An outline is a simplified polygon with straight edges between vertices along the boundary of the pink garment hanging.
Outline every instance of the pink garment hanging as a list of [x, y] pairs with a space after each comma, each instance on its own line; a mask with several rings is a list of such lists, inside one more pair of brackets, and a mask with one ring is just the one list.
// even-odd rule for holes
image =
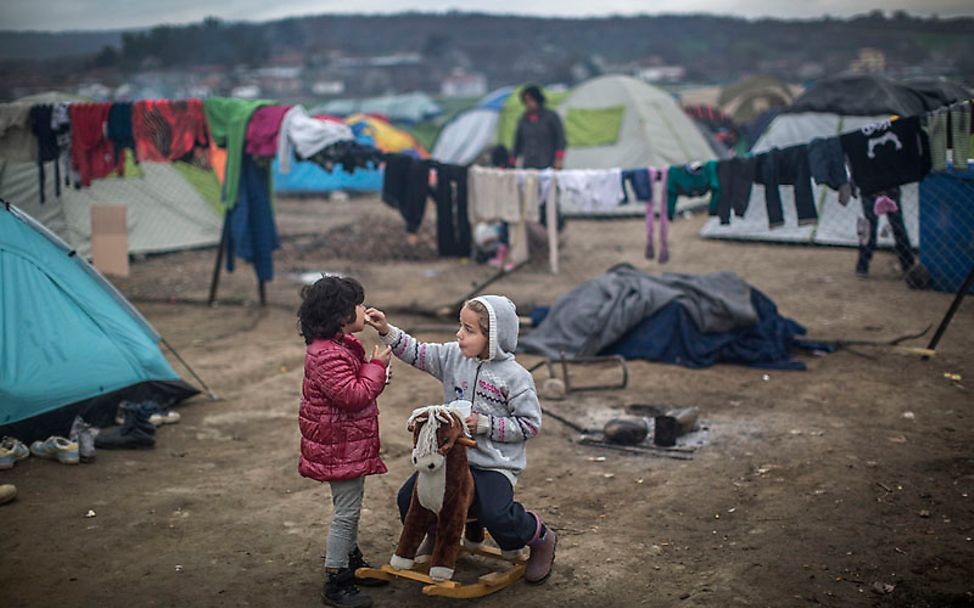
[[668, 168], [658, 169], [654, 167], [648, 167], [650, 178], [650, 185], [651, 191], [658, 178], [661, 182], [659, 197], [651, 196], [647, 204], [646, 217], [646, 226], [647, 242], [645, 252], [645, 257], [652, 260], [655, 256], [654, 237], [654, 225], [655, 205], [654, 201], [659, 200], [660, 216], [659, 239], [659, 263], [665, 263], [669, 260], [668, 243], [668, 221], [666, 205], [667, 195], [666, 189]]
[[876, 197], [874, 204], [874, 213], [877, 217], [881, 215], [898, 211], [898, 207], [894, 200], [884, 194]]

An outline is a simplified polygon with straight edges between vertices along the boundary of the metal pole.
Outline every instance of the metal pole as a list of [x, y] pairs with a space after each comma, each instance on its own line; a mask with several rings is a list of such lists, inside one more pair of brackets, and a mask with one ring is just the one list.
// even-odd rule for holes
[[161, 341], [193, 376], [206, 391], [210, 400], [219, 400], [218, 396], [186, 362], [172, 346], [168, 342], [164, 337], [160, 336]]
[[221, 267], [229, 228], [228, 223], [228, 216], [225, 214], [223, 225], [221, 232], [221, 239], [219, 245], [215, 264], [213, 272], [207, 304], [212, 306], [215, 302]]
[[974, 282], [974, 266], [973, 264], [971, 270], [960, 288], [936, 331], [927, 348], [930, 350], [934, 350], [945, 332], [965, 295], [969, 292]]

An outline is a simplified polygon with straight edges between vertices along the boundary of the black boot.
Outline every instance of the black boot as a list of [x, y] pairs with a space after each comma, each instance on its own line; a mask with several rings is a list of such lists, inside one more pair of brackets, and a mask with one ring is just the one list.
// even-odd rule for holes
[[[349, 555], [348, 567], [353, 573], [359, 568], [372, 568], [373, 566], [365, 560], [360, 548], [357, 545]], [[354, 584], [365, 587], [380, 587], [388, 585], [389, 581], [380, 579], [366, 578], [360, 578], [356, 575]]]
[[155, 447], [155, 428], [148, 419], [148, 414], [136, 409], [122, 407], [124, 420], [122, 425], [103, 430], [95, 438], [95, 447], [109, 449], [134, 449]]
[[325, 584], [321, 596], [322, 601], [327, 605], [342, 608], [370, 608], [374, 604], [369, 596], [357, 589], [355, 583], [354, 572], [348, 567], [334, 571], [327, 571]]

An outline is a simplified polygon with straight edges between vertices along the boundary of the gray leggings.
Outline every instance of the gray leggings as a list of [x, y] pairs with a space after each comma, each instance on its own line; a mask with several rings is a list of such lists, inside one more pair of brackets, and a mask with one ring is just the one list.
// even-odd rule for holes
[[357, 544], [357, 536], [358, 526], [364, 492], [365, 476], [351, 480], [329, 482], [331, 489], [334, 514], [330, 526], [327, 541], [325, 563], [325, 568], [344, 568], [348, 566], [349, 555]]

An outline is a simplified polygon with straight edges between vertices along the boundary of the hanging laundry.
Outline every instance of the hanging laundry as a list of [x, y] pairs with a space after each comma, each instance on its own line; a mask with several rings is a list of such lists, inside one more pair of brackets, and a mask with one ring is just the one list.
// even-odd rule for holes
[[652, 184], [648, 167], [647, 168], [627, 169], [622, 171], [621, 175], [623, 190], [623, 203], [628, 203], [628, 194], [625, 188], [626, 181], [630, 184], [636, 199], [640, 201], [650, 201], [652, 198]]
[[719, 161], [717, 167], [718, 181], [720, 185], [720, 195], [717, 207], [717, 214], [721, 224], [729, 224], [732, 210], [737, 217], [743, 217], [748, 206], [757, 167], [756, 157], [738, 158]]
[[203, 110], [203, 102], [197, 98], [181, 101], [157, 100], [142, 100], [134, 103], [132, 113], [133, 134], [136, 144], [137, 157], [142, 161], [168, 162], [183, 159], [192, 153], [195, 147], [206, 148], [209, 144], [206, 116]]
[[[132, 114], [134, 105], [130, 102], [116, 102], [111, 105], [108, 116], [106, 128], [106, 136], [112, 142], [116, 159], [123, 158], [125, 148], [131, 149], [135, 153], [135, 143], [133, 131], [133, 121]], [[137, 155], [134, 162], [138, 162]]]
[[667, 181], [666, 194], [668, 219], [672, 220], [675, 216], [678, 197], [682, 195], [692, 197], [701, 196], [709, 192], [711, 196], [710, 208], [714, 209], [714, 215], [716, 215], [716, 209], [719, 205], [720, 185], [716, 169], [718, 164], [714, 161], [703, 164], [693, 164], [669, 167], [666, 176]]
[[948, 130], [948, 112], [945, 110], [936, 110], [926, 116], [925, 124], [923, 128], [927, 135], [930, 147], [931, 171], [942, 171], [946, 169], [947, 164]]
[[950, 111], [952, 142], [952, 159], [955, 170], [965, 170], [971, 155], [971, 134], [972, 125], [971, 102], [965, 102], [953, 107]]
[[54, 182], [56, 196], [60, 197], [61, 189], [59, 163], [61, 152], [58, 135], [52, 127], [53, 106], [49, 105], [36, 105], [30, 108], [30, 118], [31, 130], [35, 137], [37, 153], [36, 159], [38, 166], [40, 203], [44, 203], [46, 198], [45, 175], [45, 163], [53, 161], [55, 174]]
[[518, 182], [518, 171], [473, 166], [468, 169], [468, 204], [471, 223], [502, 221], [508, 224], [510, 247], [507, 257], [507, 263], [515, 265], [527, 260], [529, 255], [526, 223], [528, 216], [535, 217], [537, 207], [530, 211], [524, 208], [523, 191]]
[[248, 124], [245, 140], [245, 152], [256, 157], [273, 157], [277, 154], [281, 125], [284, 117], [289, 110], [291, 106], [277, 105], [260, 107], [254, 112]]
[[106, 177], [114, 172], [120, 176], [124, 176], [124, 157], [116, 158], [114, 146], [105, 134], [106, 125], [111, 103], [73, 103], [69, 108], [71, 123], [71, 161], [79, 176], [81, 187], [89, 187], [92, 180]]
[[385, 203], [398, 210], [406, 223], [406, 232], [415, 234], [421, 225], [425, 212], [427, 198], [430, 194], [429, 177], [432, 161], [417, 159], [404, 153], [387, 156], [385, 171], [383, 178], [382, 199]]
[[[650, 182], [650, 199], [647, 204], [646, 215], [646, 222], [647, 240], [644, 254], [647, 259], [653, 259], [656, 255], [654, 237], [654, 230], [655, 202], [658, 201], [660, 223], [659, 232], [659, 263], [665, 263], [669, 260], [668, 247], [668, 224], [669, 220], [667, 211], [665, 207], [667, 199], [667, 180], [668, 168], [658, 169], [654, 167], [648, 167]], [[658, 180], [660, 184], [660, 196], [652, 196], [652, 187]]]
[[618, 206], [625, 198], [625, 194], [622, 184], [622, 169], [606, 169], [604, 170], [568, 170], [560, 171], [558, 175], [558, 184], [577, 207], [586, 212], [594, 212], [610, 210]]
[[285, 114], [281, 123], [277, 151], [278, 166], [281, 173], [290, 173], [291, 154], [292, 147], [299, 159], [306, 159], [333, 144], [343, 141], [354, 142], [354, 135], [351, 128], [343, 123], [310, 117], [303, 106], [295, 105]]
[[784, 215], [780, 196], [779, 185], [793, 185], [798, 225], [802, 225], [816, 222], [818, 218], [812, 191], [808, 152], [808, 146], [803, 144], [782, 149], [776, 148], [758, 156], [755, 183], [764, 184], [769, 227], [774, 228], [784, 224]]
[[72, 128], [69, 110], [70, 102], [57, 102], [52, 106], [51, 121], [51, 129], [55, 132], [60, 153], [59, 160], [64, 178], [64, 185], [69, 186], [73, 185], [75, 189], [80, 189], [80, 177], [73, 163], [71, 150], [72, 144]]
[[437, 211], [437, 239], [438, 255], [443, 256], [466, 257], [471, 255], [471, 227], [468, 215], [467, 170], [465, 166], [446, 164], [436, 164], [436, 188], [434, 194]]
[[226, 268], [229, 273], [235, 270], [235, 255], [253, 264], [258, 279], [263, 282], [271, 281], [273, 277], [273, 251], [280, 247], [270, 196], [270, 174], [268, 168], [263, 166], [250, 155], [244, 154], [242, 158], [239, 194], [236, 205], [227, 212], [224, 230], [227, 230], [226, 251], [227, 255]]
[[854, 132], [845, 134], [840, 137], [843, 149], [849, 160], [853, 181], [864, 194], [872, 194], [891, 187], [922, 180], [931, 170], [930, 142], [926, 134], [921, 130], [918, 116], [872, 124]]
[[817, 185], [825, 185], [838, 192], [838, 202], [844, 206], [848, 204], [852, 191], [841, 143], [838, 137], [816, 138], [809, 143], [808, 151], [810, 174]]
[[225, 176], [221, 193], [221, 200], [225, 208], [230, 209], [235, 205], [240, 184], [242, 163], [247, 125], [251, 116], [256, 109], [271, 104], [263, 100], [244, 100], [228, 98], [212, 97], [203, 101], [205, 115], [209, 128], [209, 132], [219, 146], [227, 150]]
[[327, 171], [331, 172], [340, 166], [343, 171], [350, 174], [359, 168], [366, 169], [378, 168], [385, 160], [387, 155], [377, 148], [354, 140], [350, 141], [343, 140], [330, 144], [304, 160], [316, 163]]
[[38, 152], [37, 147], [37, 140], [32, 131], [31, 112], [31, 104], [19, 102], [0, 104], [0, 159], [16, 162], [32, 162], [36, 160]]

